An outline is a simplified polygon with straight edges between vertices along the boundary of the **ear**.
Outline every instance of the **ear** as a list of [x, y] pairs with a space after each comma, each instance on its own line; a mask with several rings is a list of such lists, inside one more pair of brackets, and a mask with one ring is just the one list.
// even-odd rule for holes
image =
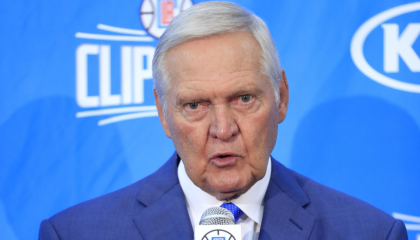
[[155, 90], [156, 89], [153, 89], [155, 100], [155, 104], [158, 111], [158, 115], [162, 126], [167, 137], [170, 138], [171, 138], [171, 136], [169, 130], [168, 124], [164, 116], [163, 111], [162, 105], [160, 101], [160, 99]]
[[280, 93], [279, 115], [279, 123], [283, 122], [284, 118], [285, 119], [288, 107], [289, 99], [289, 88], [287, 78], [284, 69], [282, 69], [282, 78], [281, 83], [279, 87]]

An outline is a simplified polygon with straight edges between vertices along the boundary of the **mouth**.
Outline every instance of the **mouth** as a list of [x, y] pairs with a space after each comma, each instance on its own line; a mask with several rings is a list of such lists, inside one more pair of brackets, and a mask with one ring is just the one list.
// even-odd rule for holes
[[235, 165], [238, 159], [239, 159], [239, 155], [231, 153], [219, 153], [217, 154], [216, 154], [211, 157], [211, 161], [218, 167], [220, 168], [224, 167], [231, 166]]

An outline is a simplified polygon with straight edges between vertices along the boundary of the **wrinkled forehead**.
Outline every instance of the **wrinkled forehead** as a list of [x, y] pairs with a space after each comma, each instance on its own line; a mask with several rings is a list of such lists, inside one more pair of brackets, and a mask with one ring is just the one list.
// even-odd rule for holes
[[177, 45], [167, 52], [164, 63], [172, 85], [180, 78], [193, 74], [197, 77], [208, 77], [213, 78], [220, 74], [225, 74], [230, 72], [239, 70], [260, 72], [261, 64], [261, 48], [259, 44], [251, 33], [247, 31], [228, 33], [215, 35], [208, 37], [190, 40]]

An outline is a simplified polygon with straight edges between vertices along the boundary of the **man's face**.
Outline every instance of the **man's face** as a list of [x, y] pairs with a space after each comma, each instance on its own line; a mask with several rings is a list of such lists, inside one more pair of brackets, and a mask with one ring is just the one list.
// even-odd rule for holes
[[161, 121], [167, 136], [171, 138], [185, 166], [187, 174], [194, 184], [221, 200], [236, 198], [245, 192], [256, 182], [264, 177], [267, 167], [268, 158], [275, 144], [277, 135], [277, 125], [284, 119], [288, 103], [287, 82], [283, 84], [281, 104], [277, 105], [274, 93], [268, 77], [261, 73], [260, 63], [261, 51], [258, 43], [249, 32], [238, 32], [204, 38], [186, 42], [175, 47], [169, 51], [165, 59], [165, 64], [170, 80], [170, 88], [167, 92], [167, 106], [166, 119], [164, 118], [160, 101], [156, 97], [156, 103]]

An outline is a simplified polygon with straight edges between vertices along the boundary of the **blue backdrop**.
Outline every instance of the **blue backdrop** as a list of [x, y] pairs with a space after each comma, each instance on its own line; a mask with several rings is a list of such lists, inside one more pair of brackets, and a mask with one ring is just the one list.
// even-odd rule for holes
[[[166, 138], [158, 120], [152, 92], [151, 61], [157, 40], [170, 20], [181, 11], [200, 1], [146, 0], [89, 0], [55, 1], [1, 0], [0, 6], [0, 239], [37, 239], [40, 221], [70, 206], [115, 190], [141, 179], [159, 168], [174, 151], [171, 140]], [[280, 124], [277, 144], [272, 155], [287, 166], [324, 184], [360, 198], [401, 219], [406, 223], [411, 240], [420, 239], [420, 36], [420, 2], [400, 0], [355, 0], [351, 1], [323, 0], [312, 1], [304, 0], [245, 0], [236, 2], [254, 12], [266, 22], [271, 31], [290, 84], [290, 103], [288, 115], [284, 123]]]

